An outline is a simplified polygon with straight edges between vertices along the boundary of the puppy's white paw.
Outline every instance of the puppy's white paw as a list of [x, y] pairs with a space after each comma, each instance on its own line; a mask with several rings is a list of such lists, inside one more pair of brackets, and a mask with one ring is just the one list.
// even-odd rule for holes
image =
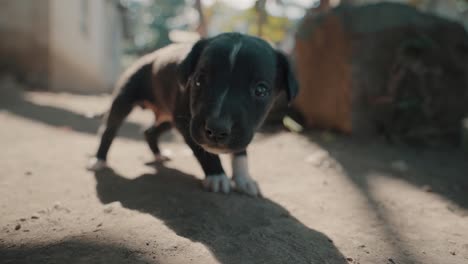
[[91, 171], [98, 171], [103, 169], [107, 167], [107, 165], [106, 161], [98, 159], [99, 158], [94, 157], [90, 159], [87, 166], [87, 169]]
[[230, 189], [230, 181], [228, 177], [223, 173], [224, 174], [211, 175], [207, 176], [203, 181], [203, 187], [207, 190], [214, 192], [218, 192], [229, 193]]
[[245, 174], [238, 174], [233, 176], [233, 182], [234, 180], [236, 190], [240, 192], [245, 193], [252, 196], [257, 197], [257, 196], [261, 197], [262, 195], [258, 185], [256, 181], [252, 179], [249, 175]]

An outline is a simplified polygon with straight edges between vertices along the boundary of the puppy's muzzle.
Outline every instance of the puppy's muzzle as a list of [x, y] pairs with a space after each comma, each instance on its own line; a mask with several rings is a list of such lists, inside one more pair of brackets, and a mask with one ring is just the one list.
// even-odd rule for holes
[[229, 140], [231, 136], [232, 123], [227, 119], [217, 118], [209, 118], [206, 120], [205, 127], [205, 136], [209, 143], [216, 145], [222, 145], [226, 144]]

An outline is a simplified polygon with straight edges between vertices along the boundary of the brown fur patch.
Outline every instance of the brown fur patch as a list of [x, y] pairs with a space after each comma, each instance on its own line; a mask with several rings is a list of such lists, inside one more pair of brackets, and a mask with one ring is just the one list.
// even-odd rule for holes
[[159, 123], [164, 122], [172, 122], [172, 115], [169, 113], [162, 111], [159, 110], [156, 105], [150, 102], [145, 100], [144, 102], [143, 100], [143, 105], [145, 109], [150, 109], [154, 113], [156, 121]]

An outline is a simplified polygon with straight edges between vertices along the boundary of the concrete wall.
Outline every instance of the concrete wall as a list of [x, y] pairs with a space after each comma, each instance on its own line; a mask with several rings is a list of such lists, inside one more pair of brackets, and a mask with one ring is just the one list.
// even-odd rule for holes
[[29, 83], [51, 90], [84, 93], [96, 93], [110, 91], [121, 70], [120, 64], [122, 20], [114, 2], [110, 0], [2, 0], [0, 10], [0, 71], [12, 72]]
[[105, 16], [108, 18], [104, 20], [104, 31], [106, 35], [101, 46], [101, 53], [103, 65], [105, 79], [104, 80], [107, 84], [113, 87], [114, 83], [119, 76], [122, 71], [121, 58], [122, 53], [123, 33], [123, 24], [122, 15], [111, 1], [106, 1], [105, 10]]
[[115, 31], [120, 31], [119, 17], [113, 13], [115, 9], [110, 1], [102, 0], [87, 0], [87, 4], [83, 6], [86, 0], [51, 0], [50, 26], [51, 62], [50, 67], [51, 89], [56, 90], [89, 93], [109, 91], [119, 71], [119, 60], [120, 54], [119, 47], [120, 39], [111, 35]]
[[0, 70], [14, 73], [26, 81], [38, 86], [46, 87], [48, 83], [49, 43], [49, 0], [22, 0], [20, 1], [2, 1], [0, 11]]

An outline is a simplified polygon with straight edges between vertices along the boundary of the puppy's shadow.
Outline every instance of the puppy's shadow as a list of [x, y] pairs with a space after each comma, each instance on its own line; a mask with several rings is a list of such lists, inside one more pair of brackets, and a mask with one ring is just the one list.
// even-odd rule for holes
[[205, 192], [201, 189], [199, 180], [192, 176], [171, 168], [158, 166], [158, 172], [154, 174], [145, 174], [131, 180], [123, 177], [110, 169], [104, 170], [96, 173], [98, 197], [103, 204], [119, 201], [123, 207], [149, 214], [161, 220], [178, 235], [194, 241], [203, 243], [221, 263], [296, 263], [346, 263], [345, 259], [327, 236], [317, 231], [310, 229], [289, 214], [286, 209], [268, 199], [256, 199], [238, 194], [224, 195]]

